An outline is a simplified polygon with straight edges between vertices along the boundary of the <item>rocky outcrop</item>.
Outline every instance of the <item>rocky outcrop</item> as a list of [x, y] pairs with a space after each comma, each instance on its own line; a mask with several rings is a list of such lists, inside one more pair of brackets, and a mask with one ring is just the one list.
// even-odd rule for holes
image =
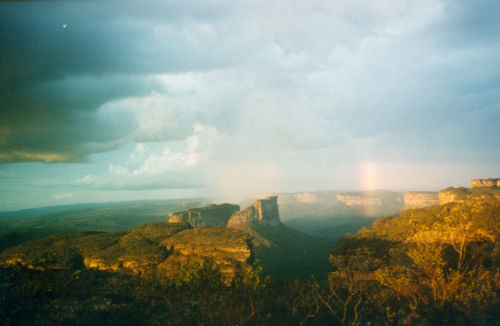
[[[470, 199], [493, 198], [500, 199], [500, 187], [486, 186], [493, 183], [489, 182], [481, 182], [482, 186], [476, 186], [472, 188], [458, 187], [459, 188], [449, 187], [439, 192], [439, 199], [441, 205], [446, 204], [452, 202], [462, 202]], [[474, 180], [472, 180], [471, 183], [472, 185]]]
[[156, 222], [142, 225], [126, 232], [99, 233], [87, 232], [61, 234], [25, 243], [15, 247], [8, 248], [0, 254], [0, 265], [11, 266], [19, 264], [32, 269], [44, 270], [49, 269], [74, 269], [91, 268], [107, 271], [138, 275], [145, 275], [154, 268], [161, 270], [165, 275], [175, 277], [179, 272], [182, 265], [194, 261], [208, 261], [219, 267], [226, 279], [230, 279], [234, 274], [237, 268], [250, 268], [253, 260], [253, 255], [250, 237], [241, 231], [218, 227], [207, 227], [193, 228], [186, 222], [178, 223]]
[[201, 227], [184, 231], [179, 233], [174, 236], [164, 240], [161, 244], [172, 254], [169, 258], [157, 267], [162, 270], [174, 278], [178, 272], [178, 268], [172, 268], [172, 266], [179, 265], [179, 261], [183, 262], [187, 258], [192, 261], [194, 259], [202, 260], [206, 259], [218, 266], [222, 274], [226, 280], [231, 279], [234, 275], [237, 269], [242, 266], [250, 266], [253, 262], [254, 258], [250, 236], [238, 230], [226, 228], [214, 227]]
[[383, 190], [371, 190], [373, 191], [357, 192], [346, 192], [337, 194], [337, 202], [334, 207], [338, 213], [353, 215], [370, 216], [391, 215], [400, 212], [403, 208], [403, 196], [401, 193]]
[[271, 196], [264, 199], [257, 200], [251, 205], [243, 210], [237, 212], [232, 215], [227, 224], [227, 227], [231, 228], [242, 229], [246, 224], [258, 223], [272, 225], [276, 225], [280, 224], [279, 212], [277, 200], [278, 196]]
[[209, 226], [216, 226], [225, 227], [227, 224], [231, 216], [240, 209], [240, 205], [228, 204], [222, 204], [218, 205], [212, 204], [201, 208], [187, 209], [183, 211], [169, 214], [169, 222], [172, 223], [187, 222], [194, 227]]
[[362, 206], [367, 205], [382, 206], [382, 201], [380, 198], [367, 196], [362, 194], [349, 194], [343, 193], [337, 195], [337, 200], [342, 203], [348, 206]]
[[439, 191], [438, 196], [439, 200], [439, 204], [442, 205], [453, 202], [460, 202], [466, 199], [468, 195], [469, 191], [468, 189], [464, 188], [457, 188], [449, 187], [449, 188]]
[[403, 203], [402, 202], [401, 194], [395, 192], [380, 190], [373, 190], [375, 191], [357, 192], [349, 192], [341, 193], [337, 194], [337, 201], [347, 206], [380, 206], [378, 207], [396, 205]]
[[491, 178], [487, 179], [472, 179], [470, 182], [470, 184], [471, 188], [480, 187], [500, 187], [500, 178]]
[[421, 208], [439, 204], [440, 200], [437, 192], [405, 192], [404, 195], [404, 209]]

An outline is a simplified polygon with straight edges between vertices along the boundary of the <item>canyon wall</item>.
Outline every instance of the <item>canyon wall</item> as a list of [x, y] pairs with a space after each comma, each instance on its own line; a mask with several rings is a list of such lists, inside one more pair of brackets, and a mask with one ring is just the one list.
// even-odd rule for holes
[[380, 198], [362, 194], [358, 193], [349, 194], [347, 193], [342, 193], [337, 195], [337, 200], [342, 203], [348, 206], [363, 206], [365, 205], [382, 206], [382, 199]]
[[240, 209], [240, 205], [228, 204], [222, 204], [218, 205], [212, 204], [201, 208], [189, 209], [180, 212], [170, 213], [169, 220], [170, 223], [188, 222], [190, 224], [194, 227], [209, 226], [216, 226], [225, 227], [227, 224], [231, 216]]
[[276, 225], [280, 224], [279, 212], [277, 200], [278, 196], [271, 196], [264, 199], [257, 200], [251, 205], [243, 210], [237, 212], [232, 215], [227, 224], [227, 227], [234, 228], [240, 228], [246, 224], [257, 223], [263, 223], [271, 225]]
[[434, 192], [405, 192], [404, 195], [404, 209], [420, 208], [435, 205], [439, 205], [440, 201], [438, 193]]
[[486, 179], [472, 179], [470, 182], [470, 184], [471, 188], [480, 187], [500, 187], [500, 178], [490, 178]]
[[369, 217], [398, 214], [403, 208], [403, 193], [395, 192], [384, 190], [369, 190], [371, 191], [357, 192], [346, 192], [337, 194], [337, 201], [331, 209], [330, 208], [331, 213], [336, 212], [336, 214], [351, 215], [359, 215]]

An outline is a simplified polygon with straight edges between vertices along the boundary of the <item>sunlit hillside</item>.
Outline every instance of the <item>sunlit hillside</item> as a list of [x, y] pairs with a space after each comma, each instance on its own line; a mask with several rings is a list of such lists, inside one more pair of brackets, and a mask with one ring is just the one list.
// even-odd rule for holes
[[[187, 223], [158, 222], [145, 224], [123, 232], [83, 232], [59, 234], [21, 244], [4, 250], [0, 256], [4, 309], [2, 313], [10, 325], [36, 322], [40, 324], [134, 324], [144, 319], [149, 324], [164, 323], [168, 325], [202, 324], [231, 325], [243, 323], [256, 325], [494, 325], [500, 317], [500, 201], [496, 188], [449, 190], [468, 194], [441, 205], [405, 210], [398, 216], [378, 218], [371, 227], [365, 227], [355, 234], [346, 234], [331, 250], [329, 259], [320, 252], [328, 250], [326, 242], [297, 232], [280, 223], [279, 219], [241, 224], [239, 229], [209, 226], [192, 227]], [[230, 220], [240, 218], [260, 205], [272, 205], [272, 197], [255, 203], [244, 210], [234, 213]], [[328, 278], [307, 277], [307, 273], [319, 275], [328, 273]], [[71, 312], [60, 315], [61, 307]], [[293, 281], [289, 276], [302, 277]], [[329, 272], [324, 269], [329, 264]]]

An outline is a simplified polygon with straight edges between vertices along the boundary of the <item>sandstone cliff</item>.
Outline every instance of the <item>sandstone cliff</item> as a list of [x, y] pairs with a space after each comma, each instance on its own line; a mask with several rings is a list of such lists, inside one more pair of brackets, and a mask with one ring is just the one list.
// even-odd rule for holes
[[480, 187], [500, 187], [500, 178], [491, 178], [487, 179], [472, 179], [470, 182], [470, 184], [471, 188]]
[[257, 200], [251, 205], [243, 210], [237, 212], [232, 215], [227, 224], [227, 227], [232, 228], [240, 229], [248, 224], [261, 223], [259, 224], [277, 225], [281, 223], [279, 217], [279, 211], [277, 201], [278, 196], [271, 196], [264, 199]]
[[201, 208], [187, 209], [183, 211], [169, 214], [169, 222], [172, 223], [187, 222], [194, 227], [207, 226], [216, 226], [225, 227], [227, 224], [231, 216], [240, 209], [239, 205], [227, 204], [222, 204], [218, 205], [212, 204]]
[[[289, 278], [305, 277], [309, 278], [311, 274], [324, 278], [332, 268], [328, 263], [328, 256], [331, 249], [332, 243], [328, 241], [306, 235], [283, 224], [280, 219], [277, 196], [270, 196], [264, 199], [257, 200], [245, 209], [234, 214], [228, 222], [227, 230], [236, 229], [244, 232], [250, 237], [255, 258], [263, 269], [264, 273], [274, 276]], [[307, 201], [315, 200], [313, 196], [298, 196]]]
[[403, 197], [401, 193], [383, 190], [371, 190], [373, 191], [355, 192], [346, 192], [337, 194], [337, 202], [334, 206], [335, 210], [330, 210], [347, 215], [349, 214], [367, 216], [391, 215], [400, 212], [403, 208]]
[[452, 187], [447, 188], [439, 192], [439, 197], [440, 205], [446, 204], [452, 202], [462, 202], [469, 199], [494, 198], [500, 199], [500, 187], [495, 187], [479, 186], [471, 188], [460, 187], [456, 188]]
[[463, 187], [459, 188], [457, 188], [449, 187], [449, 188], [439, 191], [438, 195], [439, 199], [439, 204], [442, 205], [453, 202], [461, 202], [467, 198], [469, 191], [468, 189]]
[[437, 192], [405, 192], [404, 195], [404, 209], [420, 208], [425, 207], [436, 205], [440, 203], [439, 197]]
[[381, 198], [375, 197], [360, 193], [342, 193], [337, 195], [337, 200], [342, 203], [348, 206], [366, 206], [364, 205], [382, 206], [382, 202]]

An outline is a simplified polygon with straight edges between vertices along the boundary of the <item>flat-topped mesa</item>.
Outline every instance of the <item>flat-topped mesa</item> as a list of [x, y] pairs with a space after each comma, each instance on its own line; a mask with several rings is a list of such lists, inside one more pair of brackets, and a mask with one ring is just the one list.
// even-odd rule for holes
[[232, 215], [227, 224], [227, 227], [240, 229], [249, 224], [257, 223], [262, 224], [277, 225], [281, 223], [279, 216], [279, 212], [277, 200], [278, 196], [271, 196], [264, 199], [257, 200], [251, 205], [243, 210], [237, 212]]
[[403, 208], [403, 193], [384, 190], [367, 190], [369, 191], [353, 192], [345, 192], [336, 194], [337, 200], [335, 203], [335, 208], [343, 214], [350, 215], [357, 215], [369, 217], [369, 216], [373, 217], [387, 215], [392, 215], [400, 212]]
[[348, 206], [362, 206], [381, 207], [398, 206], [402, 206], [403, 201], [403, 197], [401, 193], [391, 191], [383, 190], [368, 190], [370, 191], [352, 192], [346, 192], [338, 193], [336, 196], [338, 203]]
[[404, 195], [404, 209], [421, 208], [435, 205], [439, 205], [440, 201], [437, 192], [405, 192]]
[[336, 195], [338, 201], [348, 206], [363, 206], [367, 205], [378, 206], [382, 206], [383, 204], [381, 198], [376, 197], [368, 195], [361, 193], [341, 193]]
[[500, 178], [490, 178], [486, 179], [472, 179], [470, 182], [470, 184], [471, 188], [480, 187], [500, 187]]
[[440, 205], [441, 205], [453, 202], [462, 202], [473, 199], [492, 198], [500, 199], [500, 187], [494, 186], [487, 186], [483, 181], [482, 186], [475, 186], [471, 188], [460, 187], [456, 188], [452, 187], [449, 187], [439, 192]]
[[199, 208], [185, 210], [180, 212], [170, 213], [169, 218], [169, 222], [172, 223], [187, 222], [194, 227], [209, 226], [216, 226], [225, 227], [232, 215], [240, 210], [240, 205], [229, 204], [225, 203], [220, 205], [212, 204]]

